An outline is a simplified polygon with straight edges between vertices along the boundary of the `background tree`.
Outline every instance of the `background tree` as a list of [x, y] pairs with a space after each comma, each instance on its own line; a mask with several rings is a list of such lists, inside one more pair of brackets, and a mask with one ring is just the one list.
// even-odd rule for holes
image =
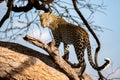
[[[75, 11], [73, 6], [72, 1], [67, 0], [69, 1], [56, 0], [52, 1], [54, 0], [43, 1], [45, 0], [14, 0], [8, 0], [7, 2], [6, 0], [7, 6], [7, 10], [3, 17], [2, 18], [0, 22], [0, 25], [1, 29], [0, 33], [5, 33], [5, 35], [1, 37], [0, 38], [1, 39], [8, 39], [12, 40], [19, 36], [26, 34], [33, 26], [35, 27], [39, 27], [40, 25], [38, 14], [44, 12], [46, 12], [51, 11], [57, 15], [62, 17], [66, 19], [68, 21], [74, 24], [81, 25], [84, 27], [84, 25], [82, 21], [79, 17]], [[77, 3], [78, 7], [82, 10], [87, 10], [88, 13], [86, 17], [93, 29], [102, 31], [102, 28], [99, 26], [94, 25], [92, 19], [92, 14], [93, 16], [96, 11], [102, 12], [103, 8], [104, 10], [104, 5], [103, 3], [93, 4], [92, 5], [91, 1], [82, 0], [78, 0]], [[20, 27], [13, 27], [13, 24], [16, 22], [22, 24], [24, 24], [24, 26]], [[4, 23], [5, 25], [5, 21], [6, 21], [8, 25], [6, 25], [2, 26]], [[10, 32], [12, 32], [12, 34], [10, 35], [6, 35]]]

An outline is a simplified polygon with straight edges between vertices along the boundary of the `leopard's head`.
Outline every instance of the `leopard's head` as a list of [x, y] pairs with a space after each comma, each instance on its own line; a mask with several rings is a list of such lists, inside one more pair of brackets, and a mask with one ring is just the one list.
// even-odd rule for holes
[[51, 13], [42, 13], [44, 14], [39, 14], [40, 19], [41, 23], [41, 26], [45, 28], [46, 27], [50, 27], [50, 24], [53, 23], [53, 14]]

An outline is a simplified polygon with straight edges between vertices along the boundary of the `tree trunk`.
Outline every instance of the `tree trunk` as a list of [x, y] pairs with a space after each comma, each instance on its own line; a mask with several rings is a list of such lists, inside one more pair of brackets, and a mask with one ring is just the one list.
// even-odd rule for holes
[[[7, 42], [4, 42], [0, 41], [0, 80], [7, 80], [5, 79], [10, 80], [69, 80], [69, 79], [63, 72], [50, 56], [43, 54], [32, 49], [26, 47], [19, 44]], [[85, 80], [93, 80], [86, 74], [84, 74], [85, 78]]]

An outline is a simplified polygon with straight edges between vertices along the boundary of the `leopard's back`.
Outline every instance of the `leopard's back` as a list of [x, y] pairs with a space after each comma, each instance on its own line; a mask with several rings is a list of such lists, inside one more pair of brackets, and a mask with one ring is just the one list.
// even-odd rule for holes
[[[58, 27], [58, 33], [60, 36], [62, 42], [67, 44], [77, 44], [75, 43], [79, 41], [79, 44], [81, 44], [81, 42], [86, 42], [84, 43], [88, 42], [85, 40], [89, 40], [86, 38], [90, 38], [89, 37], [86, 31], [82, 28], [78, 26], [68, 23], [64, 24], [59, 24], [60, 27]], [[57, 33], [53, 34], [56, 35], [56, 34]], [[76, 45], [74, 45], [76, 46], [78, 45]], [[78, 47], [79, 47], [80, 46], [78, 46]]]

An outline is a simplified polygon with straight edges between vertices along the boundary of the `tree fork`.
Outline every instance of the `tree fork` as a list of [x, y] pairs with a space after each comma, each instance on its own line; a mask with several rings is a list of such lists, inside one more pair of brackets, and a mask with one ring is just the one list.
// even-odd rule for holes
[[47, 44], [45, 44], [38, 40], [30, 36], [26, 35], [24, 38], [24, 40], [28, 41], [30, 43], [34, 44], [34, 45], [39, 47], [47, 51], [49, 54], [54, 60], [57, 65], [59, 65], [59, 66], [66, 74], [70, 79], [71, 80], [79, 80], [79, 77], [78, 76], [72, 68], [60, 55], [58, 48], [55, 47], [55, 41], [53, 40], [50, 45], [49, 47]]

